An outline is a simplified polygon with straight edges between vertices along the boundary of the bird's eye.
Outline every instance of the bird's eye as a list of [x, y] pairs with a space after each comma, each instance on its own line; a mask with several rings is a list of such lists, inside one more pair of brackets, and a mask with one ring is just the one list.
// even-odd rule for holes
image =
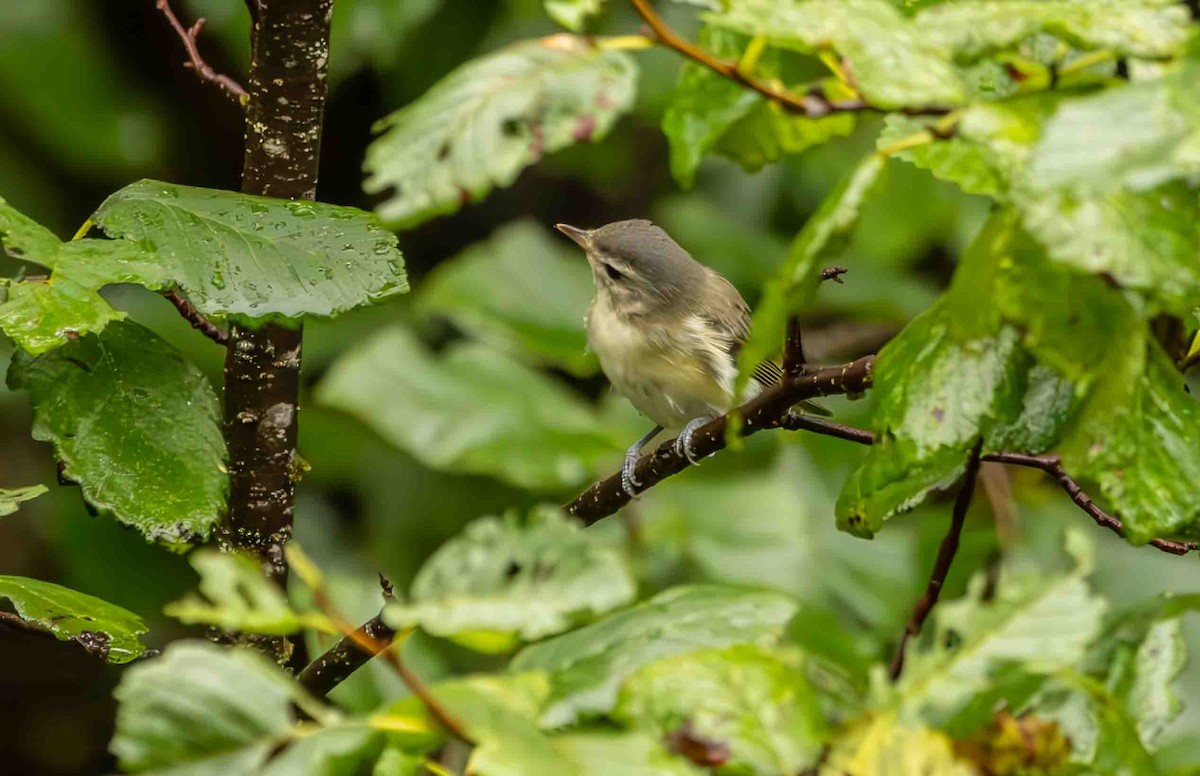
[[615, 281], [620, 279], [623, 277], [622, 273], [611, 265], [606, 263], [604, 266], [605, 271], [610, 279]]

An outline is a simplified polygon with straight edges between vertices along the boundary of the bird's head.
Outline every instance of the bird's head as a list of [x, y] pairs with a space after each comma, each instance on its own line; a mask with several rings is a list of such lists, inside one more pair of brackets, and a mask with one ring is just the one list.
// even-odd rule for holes
[[556, 228], [584, 249], [591, 268], [598, 297], [606, 300], [615, 312], [626, 317], [643, 316], [654, 317], [689, 308], [705, 287], [706, 271], [661, 228], [644, 219], [617, 221], [592, 230], [557, 223]]

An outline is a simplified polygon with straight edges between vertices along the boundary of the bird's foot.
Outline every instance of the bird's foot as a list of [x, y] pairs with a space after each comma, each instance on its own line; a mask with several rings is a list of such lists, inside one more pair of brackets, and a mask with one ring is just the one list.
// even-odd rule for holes
[[621, 483], [623, 491], [632, 499], [636, 499], [642, 484], [635, 477], [636, 466], [641, 454], [641, 445], [635, 444], [626, 451], [621, 471]]
[[699, 466], [700, 462], [693, 454], [691, 448], [691, 442], [696, 430], [703, 426], [713, 419], [708, 416], [700, 416], [689, 421], [685, 426], [677, 438], [674, 444], [674, 450], [676, 454], [685, 457], [693, 466]]

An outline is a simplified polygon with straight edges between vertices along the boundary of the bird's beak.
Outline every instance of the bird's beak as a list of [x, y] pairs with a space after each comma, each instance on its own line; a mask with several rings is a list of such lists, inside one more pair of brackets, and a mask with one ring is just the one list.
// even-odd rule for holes
[[555, 228], [570, 238], [581, 247], [587, 250], [590, 243], [590, 231], [562, 223], [555, 224]]

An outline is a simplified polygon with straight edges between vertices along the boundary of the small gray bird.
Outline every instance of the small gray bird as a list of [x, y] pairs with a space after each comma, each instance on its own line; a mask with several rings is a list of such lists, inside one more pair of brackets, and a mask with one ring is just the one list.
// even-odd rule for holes
[[[698, 427], [733, 408], [737, 353], [749, 334], [750, 310], [738, 291], [721, 275], [696, 261], [662, 229], [644, 218], [615, 222], [590, 231], [561, 223], [555, 226], [585, 250], [597, 292], [587, 311], [586, 326], [589, 343], [612, 386], [657, 426], [627, 449], [622, 470], [622, 487], [632, 498], [641, 484], [634, 479], [635, 466], [645, 445], [664, 429], [681, 429], [675, 444], [675, 451], [697, 464], [691, 450], [691, 438]], [[747, 393], [751, 396], [782, 378], [782, 369], [770, 361], [757, 366]], [[810, 404], [809, 410], [824, 411]]]

